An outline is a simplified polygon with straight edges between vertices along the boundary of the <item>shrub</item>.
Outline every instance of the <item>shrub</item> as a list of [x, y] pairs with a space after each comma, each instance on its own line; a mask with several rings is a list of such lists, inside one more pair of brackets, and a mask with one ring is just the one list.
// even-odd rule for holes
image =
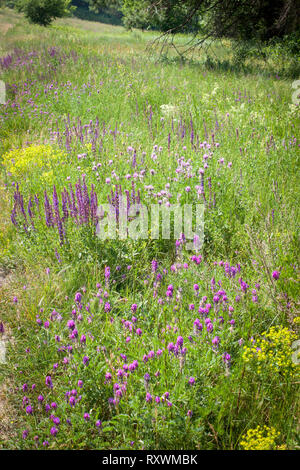
[[53, 0], [50, 2], [46, 0], [20, 0], [18, 6], [18, 10], [24, 12], [26, 18], [33, 23], [38, 24], [45, 27], [49, 25], [54, 19], [63, 17], [69, 14], [75, 8], [70, 6], [70, 0]]

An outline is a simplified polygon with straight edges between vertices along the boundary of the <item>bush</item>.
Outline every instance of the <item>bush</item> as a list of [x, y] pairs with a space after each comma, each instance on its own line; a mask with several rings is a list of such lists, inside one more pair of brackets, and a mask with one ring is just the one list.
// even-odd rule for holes
[[59, 18], [65, 16], [71, 12], [75, 8], [70, 6], [70, 0], [54, 0], [50, 2], [46, 0], [21, 0], [18, 5], [18, 10], [24, 12], [26, 18], [33, 23], [38, 24], [45, 27], [49, 25], [54, 19]]

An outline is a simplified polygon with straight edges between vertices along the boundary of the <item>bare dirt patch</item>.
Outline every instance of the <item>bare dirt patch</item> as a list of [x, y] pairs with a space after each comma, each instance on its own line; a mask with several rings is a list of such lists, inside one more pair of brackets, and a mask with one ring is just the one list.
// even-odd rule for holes
[[0, 22], [0, 33], [4, 35], [6, 34], [9, 29], [13, 27], [13, 24], [7, 23], [1, 24]]

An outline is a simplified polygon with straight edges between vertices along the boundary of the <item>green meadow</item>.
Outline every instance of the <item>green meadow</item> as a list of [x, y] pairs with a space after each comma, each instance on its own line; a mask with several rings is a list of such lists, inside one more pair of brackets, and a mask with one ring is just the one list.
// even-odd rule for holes
[[[21, 15], [5, 8], [0, 11], [0, 79], [5, 83], [5, 103], [0, 104], [0, 348], [0, 449], [216, 449], [220, 450], [299, 449], [299, 128], [299, 101], [297, 97], [298, 59], [282, 48], [267, 46], [264, 59], [253, 51], [242, 64], [237, 58], [230, 40], [218, 41], [180, 61], [174, 48], [163, 52], [155, 41], [157, 32], [127, 31], [122, 27], [70, 18], [56, 21], [48, 28], [28, 24]], [[204, 207], [203, 245], [193, 250], [184, 235], [152, 238], [150, 230], [145, 238], [120, 237], [101, 239], [96, 232], [102, 218], [100, 206], [107, 203], [118, 219], [118, 203], [123, 197], [131, 207], [167, 209], [174, 204]], [[128, 225], [136, 222], [140, 210], [127, 216]], [[180, 34], [175, 42], [180, 48], [188, 37]]]

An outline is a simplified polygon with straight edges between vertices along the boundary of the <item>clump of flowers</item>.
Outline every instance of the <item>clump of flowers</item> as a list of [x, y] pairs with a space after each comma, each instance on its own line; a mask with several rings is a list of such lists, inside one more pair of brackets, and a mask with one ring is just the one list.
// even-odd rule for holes
[[262, 369], [283, 374], [286, 377], [294, 374], [297, 365], [292, 360], [292, 356], [293, 352], [291, 347], [292, 343], [297, 337], [294, 333], [287, 328], [281, 326], [277, 327], [271, 327], [269, 331], [262, 334], [262, 337], [257, 339], [256, 341], [252, 340], [251, 346], [244, 346], [243, 358], [246, 363], [251, 363], [257, 367], [257, 372], [261, 375]]
[[177, 112], [179, 111], [177, 106], [170, 104], [164, 104], [160, 106], [161, 111], [162, 115], [166, 117], [170, 117], [174, 116], [179, 113]]
[[274, 427], [262, 426], [264, 427], [258, 426], [253, 429], [249, 429], [246, 434], [243, 435], [240, 444], [243, 450], [272, 450], [279, 449], [283, 450], [286, 446], [277, 446], [276, 443], [280, 435], [280, 432], [277, 432]]
[[11, 150], [3, 155], [3, 160], [2, 162], [8, 172], [13, 176], [23, 176], [31, 172], [33, 168], [44, 169], [47, 171], [51, 166], [51, 162], [65, 158], [65, 154], [61, 151], [56, 149], [49, 145], [30, 145], [30, 146], [23, 148]]

